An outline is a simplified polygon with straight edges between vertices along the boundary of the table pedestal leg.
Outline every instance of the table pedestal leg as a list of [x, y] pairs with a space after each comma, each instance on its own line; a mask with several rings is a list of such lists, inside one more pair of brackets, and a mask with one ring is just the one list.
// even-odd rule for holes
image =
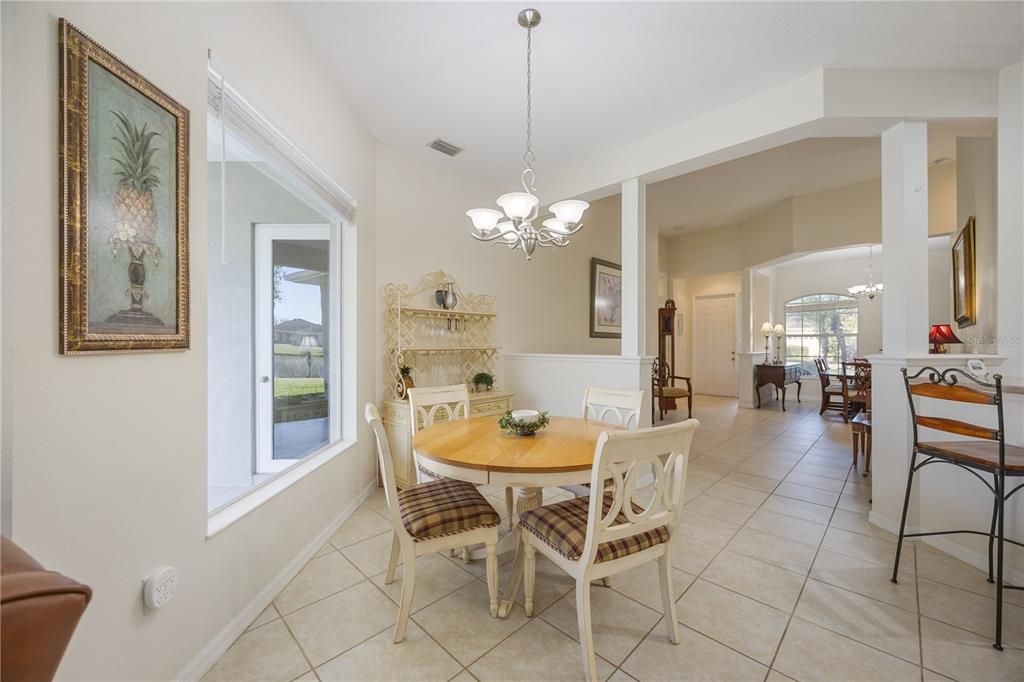
[[[524, 553], [520, 542], [516, 541], [516, 553], [512, 566], [508, 586], [500, 601], [498, 612], [498, 618], [507, 618], [513, 606], [523, 578]], [[516, 488], [516, 502], [515, 506], [517, 516], [521, 515], [527, 511], [540, 507], [543, 501], [543, 488]], [[518, 528], [512, 532], [514, 537], [518, 538]]]

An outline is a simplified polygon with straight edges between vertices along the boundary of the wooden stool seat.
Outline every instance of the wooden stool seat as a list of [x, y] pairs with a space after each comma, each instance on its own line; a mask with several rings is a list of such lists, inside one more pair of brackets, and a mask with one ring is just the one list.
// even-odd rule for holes
[[[994, 471], [999, 469], [999, 442], [961, 441], [919, 442], [918, 449], [922, 454], [939, 456], [947, 459], [954, 460], [969, 466], [983, 468]], [[1005, 468], [1007, 472], [1019, 472], [1024, 473], [1024, 447], [1007, 444], [1005, 448]]]

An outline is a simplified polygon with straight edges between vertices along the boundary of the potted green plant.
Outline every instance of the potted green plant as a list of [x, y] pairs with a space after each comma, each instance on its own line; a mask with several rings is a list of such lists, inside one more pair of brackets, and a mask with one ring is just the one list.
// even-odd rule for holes
[[491, 390], [494, 383], [494, 378], [492, 374], [485, 372], [479, 372], [473, 376], [473, 383], [477, 391], [486, 390]]
[[399, 367], [400, 377], [400, 382], [398, 386], [399, 397], [404, 398], [408, 395], [408, 390], [414, 388], [414, 381], [412, 375], [412, 367], [405, 365]]

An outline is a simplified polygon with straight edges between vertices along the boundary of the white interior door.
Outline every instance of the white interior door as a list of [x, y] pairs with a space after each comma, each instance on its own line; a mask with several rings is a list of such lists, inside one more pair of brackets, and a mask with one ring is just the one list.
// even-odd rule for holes
[[718, 296], [695, 298], [693, 341], [693, 380], [695, 393], [732, 397], [736, 397], [736, 307], [735, 294]]
[[337, 427], [338, 383], [331, 356], [337, 352], [330, 342], [336, 336], [337, 318], [337, 294], [338, 286], [336, 249], [330, 249], [332, 225], [294, 225], [256, 224], [255, 229], [254, 258], [255, 262], [254, 301], [256, 450], [255, 472], [259, 474], [279, 472], [338, 438]]

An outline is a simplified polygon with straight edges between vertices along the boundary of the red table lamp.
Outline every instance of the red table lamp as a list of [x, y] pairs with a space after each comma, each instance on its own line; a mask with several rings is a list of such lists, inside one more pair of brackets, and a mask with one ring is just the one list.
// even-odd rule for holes
[[949, 324], [937, 324], [931, 326], [929, 333], [929, 341], [932, 345], [931, 353], [941, 354], [947, 352], [944, 344], [951, 343], [963, 343], [957, 337]]

